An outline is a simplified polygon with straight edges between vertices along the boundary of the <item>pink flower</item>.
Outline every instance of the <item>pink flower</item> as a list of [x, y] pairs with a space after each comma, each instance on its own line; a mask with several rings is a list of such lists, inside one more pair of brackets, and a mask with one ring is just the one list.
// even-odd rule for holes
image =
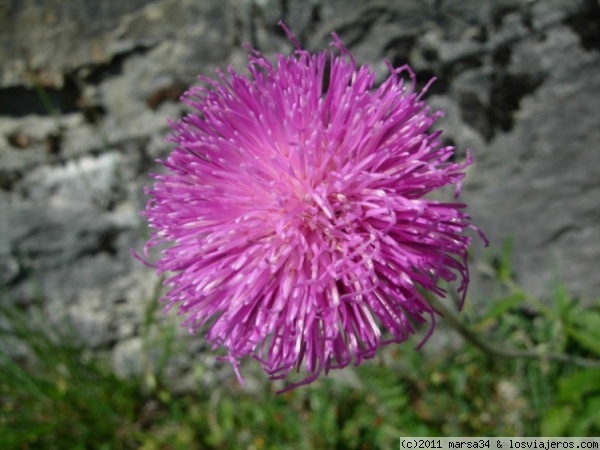
[[[377, 88], [374, 73], [368, 66], [359, 67], [334, 33], [332, 44], [342, 55], [325, 52], [313, 54], [301, 49], [292, 34], [282, 25], [297, 47], [293, 56], [278, 55], [274, 64], [252, 49], [248, 65], [249, 77], [229, 69], [215, 80], [201, 77], [208, 87], [191, 87], [182, 100], [197, 111], [172, 124], [174, 151], [163, 164], [168, 173], [156, 176], [145, 213], [154, 232], [146, 247], [168, 244], [155, 265], [159, 273], [168, 272], [167, 309], [176, 306], [190, 332], [202, 329], [214, 349], [223, 347], [239, 378], [238, 361], [249, 354], [260, 362], [271, 379], [285, 378], [295, 369], [307, 371], [303, 384], [313, 381], [320, 373], [369, 360], [383, 344], [404, 342], [414, 332], [413, 323], [432, 322], [428, 336], [433, 331], [436, 312], [418, 289], [445, 296], [439, 282], [461, 280], [458, 289], [464, 296], [468, 283], [467, 251], [471, 239], [463, 233], [471, 226], [463, 204], [434, 201], [424, 196], [445, 185], [455, 185], [457, 195], [471, 156], [462, 165], [450, 161], [455, 148], [441, 145], [438, 132], [429, 131], [440, 112], [431, 113], [414, 88], [416, 78], [409, 67], [390, 68], [391, 76]], [[407, 85], [400, 75], [408, 74], [412, 82]]]

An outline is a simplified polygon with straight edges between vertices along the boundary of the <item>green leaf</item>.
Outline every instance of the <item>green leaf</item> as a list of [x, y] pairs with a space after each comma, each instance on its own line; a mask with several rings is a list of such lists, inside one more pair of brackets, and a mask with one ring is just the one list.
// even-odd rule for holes
[[569, 428], [570, 423], [573, 415], [573, 411], [571, 405], [563, 405], [550, 408], [542, 418], [541, 429], [541, 436], [564, 436]]
[[577, 416], [577, 420], [573, 421], [573, 426], [570, 431], [573, 436], [586, 436], [597, 435], [597, 433], [600, 428], [600, 397], [594, 397], [587, 402], [587, 406], [583, 412]]
[[583, 327], [584, 331], [588, 332], [595, 335], [600, 336], [600, 312], [592, 311], [587, 311], [577, 319], [578, 324]]
[[577, 341], [577, 343], [589, 350], [590, 350], [600, 355], [600, 339], [596, 336], [590, 335], [575, 329], [569, 328], [568, 332], [571, 337]]
[[498, 268], [497, 273], [498, 279], [501, 281], [510, 281], [512, 278], [512, 273], [511, 262], [512, 258], [513, 238], [509, 237], [504, 240]]
[[576, 320], [575, 326], [570, 326], [567, 330], [570, 336], [578, 342], [581, 345], [587, 349], [600, 355], [600, 313], [596, 312], [590, 312], [588, 311], [578, 317]]
[[600, 395], [600, 369], [585, 369], [577, 372], [566, 378], [561, 379], [559, 382], [559, 388], [558, 397], [560, 401], [577, 403], [582, 401], [585, 396], [597, 391]]
[[483, 320], [487, 320], [498, 317], [523, 302], [526, 298], [523, 292], [517, 291], [504, 298], [495, 302], [488, 312], [484, 317]]
[[572, 299], [568, 292], [567, 288], [564, 284], [560, 284], [554, 288], [554, 300], [558, 309], [560, 315], [565, 323], [570, 323], [574, 318], [578, 317], [577, 312], [578, 307], [577, 302]]

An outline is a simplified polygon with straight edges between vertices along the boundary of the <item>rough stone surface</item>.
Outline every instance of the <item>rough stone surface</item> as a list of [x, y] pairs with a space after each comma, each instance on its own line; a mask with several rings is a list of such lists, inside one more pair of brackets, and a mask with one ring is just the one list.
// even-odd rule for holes
[[[325, 0], [294, 2], [287, 0], [72, 0], [0, 0], [0, 282], [7, 300], [25, 307], [42, 298], [50, 321], [70, 317], [86, 346], [110, 352], [118, 374], [134, 374], [143, 369], [141, 354], [160, 361], [160, 351], [151, 357], [143, 351], [147, 335], [159, 343], [166, 340], [144, 330], [144, 322], [161, 291], [156, 277], [130, 255], [130, 247], [140, 251], [148, 232], [138, 213], [145, 205], [143, 187], [149, 183], [147, 172], [158, 169], [154, 160], [168, 154], [166, 119], [180, 117], [185, 108], [176, 100], [198, 74], [212, 75], [216, 67], [244, 68], [245, 52], [240, 46], [244, 42], [269, 54], [293, 50], [277, 22], [281, 17], [310, 50], [325, 48], [335, 29], [360, 63], [370, 63], [385, 77], [385, 57], [396, 65], [411, 63], [422, 86], [433, 76], [439, 78], [429, 91], [430, 104], [448, 113], [441, 124], [447, 140], [462, 150], [470, 147], [476, 160], [463, 187], [473, 217], [492, 241], [492, 253], [499, 253], [503, 239], [512, 235], [516, 278], [534, 293], [543, 294], [554, 277], [567, 283], [570, 289], [592, 302], [600, 290], [597, 266], [600, 259], [600, 127], [600, 3], [596, 0], [399, 0], [395, 1]], [[191, 387], [198, 376], [209, 384], [232, 375], [205, 353], [201, 337], [184, 338], [185, 330], [176, 331], [182, 350], [168, 367], [169, 375], [180, 380], [179, 388]], [[199, 374], [187, 372], [191, 354], [212, 369]]]

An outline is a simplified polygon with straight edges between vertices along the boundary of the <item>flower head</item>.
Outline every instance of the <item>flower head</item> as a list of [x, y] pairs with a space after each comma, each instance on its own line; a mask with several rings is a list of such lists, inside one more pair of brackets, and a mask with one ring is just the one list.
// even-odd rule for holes
[[[414, 331], [413, 323], [431, 322], [432, 332], [436, 312], [419, 290], [445, 295], [438, 283], [460, 279], [458, 290], [464, 294], [468, 283], [467, 251], [471, 239], [463, 233], [470, 225], [463, 204], [439, 202], [424, 196], [445, 185], [455, 185], [457, 196], [470, 156], [464, 164], [450, 162], [455, 148], [441, 145], [439, 132], [429, 131], [440, 112], [432, 113], [415, 90], [414, 75], [408, 66], [390, 68], [391, 76], [375, 88], [375, 74], [368, 66], [359, 67], [334, 33], [332, 45], [339, 51], [313, 54], [303, 50], [284, 26], [297, 48], [292, 56], [278, 55], [274, 64], [258, 52], [250, 49], [248, 77], [230, 69], [213, 80], [202, 77], [207, 86], [190, 88], [182, 99], [197, 111], [172, 124], [173, 153], [163, 162], [168, 173], [156, 175], [145, 214], [155, 232], [146, 247], [168, 244], [155, 265], [159, 273], [168, 272], [167, 308], [177, 307], [190, 331], [203, 330], [214, 349], [223, 347], [239, 378], [238, 360], [251, 354], [273, 379], [286, 377], [292, 370], [304, 368], [309, 376], [300, 384], [313, 381], [321, 372], [370, 359], [381, 345], [405, 341]], [[412, 82], [406, 84], [402, 74], [408, 74]]]

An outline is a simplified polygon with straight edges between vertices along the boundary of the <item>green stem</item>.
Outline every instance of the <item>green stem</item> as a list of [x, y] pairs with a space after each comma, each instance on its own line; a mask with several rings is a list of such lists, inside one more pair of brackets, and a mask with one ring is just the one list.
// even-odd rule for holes
[[429, 301], [442, 315], [448, 324], [464, 338], [468, 342], [480, 350], [485, 353], [503, 358], [524, 358], [544, 360], [552, 360], [565, 362], [588, 368], [600, 368], [600, 360], [594, 360], [583, 358], [561, 353], [546, 353], [508, 348], [500, 348], [483, 341], [470, 329], [458, 320], [455, 314], [448, 309], [442, 302], [432, 296], [427, 296]]

